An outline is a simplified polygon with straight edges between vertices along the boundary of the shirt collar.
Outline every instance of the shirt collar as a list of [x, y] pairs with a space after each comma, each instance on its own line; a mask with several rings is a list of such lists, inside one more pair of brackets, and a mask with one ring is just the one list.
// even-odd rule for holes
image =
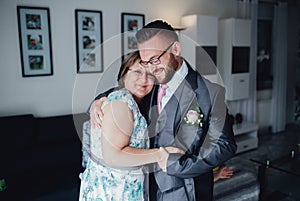
[[178, 69], [180, 70], [177, 70], [171, 80], [167, 83], [168, 89], [169, 89], [174, 92], [176, 90], [180, 83], [181, 83], [188, 73], [188, 68], [184, 60], [182, 64], [182, 66]]

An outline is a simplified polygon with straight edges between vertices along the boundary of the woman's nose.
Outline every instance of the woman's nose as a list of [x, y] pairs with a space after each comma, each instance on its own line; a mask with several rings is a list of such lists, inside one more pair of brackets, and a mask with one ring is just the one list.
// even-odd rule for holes
[[148, 73], [144, 72], [141, 77], [141, 79], [143, 82], [147, 82], [147, 74]]

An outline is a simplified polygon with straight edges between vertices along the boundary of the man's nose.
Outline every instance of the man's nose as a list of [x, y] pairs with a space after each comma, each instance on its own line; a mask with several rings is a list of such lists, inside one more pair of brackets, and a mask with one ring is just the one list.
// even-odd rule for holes
[[153, 74], [153, 73], [157, 68], [157, 66], [155, 65], [149, 64], [149, 73]]

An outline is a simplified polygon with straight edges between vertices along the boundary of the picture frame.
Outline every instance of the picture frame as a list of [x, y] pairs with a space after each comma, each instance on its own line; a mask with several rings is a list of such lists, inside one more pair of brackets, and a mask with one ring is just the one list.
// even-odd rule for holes
[[138, 30], [142, 28], [145, 24], [145, 16], [144, 14], [134, 13], [121, 13], [121, 23], [122, 43], [122, 60], [131, 52], [138, 50], [138, 44], [135, 35]]
[[20, 50], [22, 70], [22, 77], [43, 76], [49, 76], [53, 75], [52, 57], [51, 36], [50, 17], [49, 8], [43, 7], [39, 7], [17, 6], [19, 36]]
[[103, 72], [103, 44], [102, 46], [103, 41], [102, 18], [102, 11], [91, 10], [75, 9], [76, 43], [77, 65], [77, 73], [99, 73]]

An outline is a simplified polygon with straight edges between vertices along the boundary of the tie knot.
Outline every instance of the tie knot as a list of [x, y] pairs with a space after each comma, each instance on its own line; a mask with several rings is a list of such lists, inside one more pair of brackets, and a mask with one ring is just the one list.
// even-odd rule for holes
[[[164, 96], [168, 87], [167, 85], [161, 85], [158, 92], [159, 96], [160, 96]], [[163, 97], [159, 97], [161, 98]]]
[[168, 85], [164, 84], [166, 85], [161, 85], [161, 90], [166, 91], [166, 90], [168, 87]]

